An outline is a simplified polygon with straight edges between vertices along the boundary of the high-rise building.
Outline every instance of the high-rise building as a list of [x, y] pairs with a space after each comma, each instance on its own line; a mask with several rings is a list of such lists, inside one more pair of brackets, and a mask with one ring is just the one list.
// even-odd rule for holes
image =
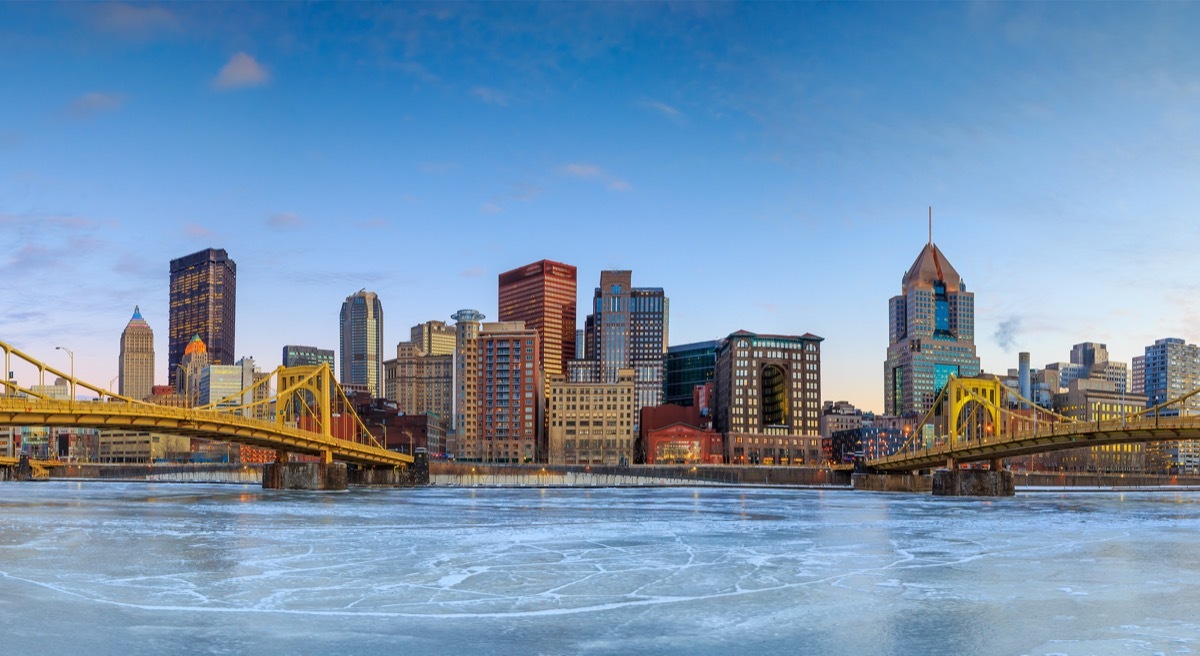
[[[1143, 359], [1143, 381], [1147, 407], [1153, 407], [1178, 398], [1200, 387], [1200, 346], [1189, 344], [1178, 338], [1157, 339], [1153, 345], [1145, 347]], [[1148, 443], [1146, 451], [1147, 467], [1158, 473], [1191, 474], [1200, 473], [1200, 440], [1177, 441]], [[1200, 414], [1200, 394], [1161, 409], [1158, 414], [1166, 416]]]
[[264, 385], [257, 388], [252, 387], [264, 376], [251, 357], [244, 357], [232, 365], [208, 365], [200, 371], [197, 387], [198, 391], [198, 405], [203, 406], [220, 402], [219, 407], [251, 406], [241, 411], [244, 416], [255, 418], [264, 418], [267, 414], [265, 407], [251, 405], [256, 401], [264, 400], [270, 397], [270, 390]]
[[318, 366], [322, 364], [328, 364], [332, 371], [335, 361], [335, 355], [333, 349], [322, 349], [317, 347], [297, 345], [285, 345], [282, 350], [282, 363], [284, 367], [307, 366]]
[[139, 400], [149, 396], [154, 385], [154, 354], [153, 331], [141, 315], [139, 306], [135, 306], [133, 315], [122, 333], [120, 345], [119, 376], [119, 394]]
[[554, 377], [549, 384], [548, 427], [548, 463], [553, 464], [581, 464], [626, 465], [634, 463], [634, 373], [632, 369], [619, 370], [615, 383], [588, 383], [570, 382], [561, 376]]
[[476, 357], [478, 369], [476, 416], [477, 431], [473, 443], [460, 443], [467, 458], [489, 462], [523, 462], [544, 461], [545, 455], [543, 420], [545, 390], [537, 360], [539, 333], [531, 328], [526, 328], [522, 322], [483, 323], [476, 344]]
[[413, 342], [402, 342], [397, 345], [395, 358], [384, 361], [385, 379], [385, 396], [396, 403], [398, 411], [405, 414], [434, 414], [442, 425], [448, 423], [453, 412], [454, 396], [454, 354], [428, 354]]
[[184, 351], [193, 337], [199, 335], [207, 347], [208, 354], [213, 364], [232, 364], [235, 358], [236, 282], [236, 264], [228, 256], [225, 250], [210, 248], [170, 261], [170, 279], [168, 361], [171, 371], [183, 360]]
[[375, 397], [381, 397], [383, 392], [383, 312], [381, 302], [375, 293], [364, 289], [347, 297], [340, 310], [340, 372], [339, 381], [343, 386], [365, 390]]
[[176, 377], [176, 389], [184, 400], [184, 407], [193, 407], [198, 404], [200, 397], [200, 381], [202, 373], [212, 362], [206, 345], [199, 335], [195, 335], [189, 342], [182, 357], [182, 362], [172, 370]]
[[431, 320], [412, 327], [410, 331], [411, 341], [424, 355], [451, 355], [455, 352], [456, 340], [456, 331], [454, 327], [448, 326], [445, 322], [437, 320]]
[[469, 309], [462, 309], [454, 314], [456, 336], [454, 386], [454, 406], [452, 428], [454, 439], [447, 451], [465, 456], [463, 449], [464, 445], [476, 445], [478, 434], [477, 418], [478, 388], [478, 362], [476, 349], [482, 320], [486, 318], [480, 311]]
[[713, 382], [718, 342], [714, 340], [673, 346], [667, 349], [664, 364], [664, 403], [688, 406], [693, 404], [695, 386]]
[[575, 359], [577, 272], [575, 266], [547, 260], [537, 262], [502, 273], [499, 277], [499, 322], [523, 321], [527, 327], [538, 331], [540, 347], [538, 363], [546, 375], [564, 375], [567, 361]]
[[585, 323], [585, 339], [588, 343], [586, 351], [593, 368], [593, 381], [615, 383], [620, 369], [632, 368], [635, 373], [635, 404], [637, 408], [661, 405], [663, 399], [664, 359], [667, 349], [669, 327], [669, 302], [662, 288], [636, 288], [632, 286], [631, 270], [601, 271], [600, 286], [595, 289], [592, 310]]
[[1145, 356], [1133, 356], [1131, 367], [1131, 381], [1130, 392], [1137, 394], [1145, 394]]
[[743, 330], [731, 334], [718, 346], [715, 376], [715, 428], [723, 434], [727, 462], [736, 464], [817, 465], [823, 461], [820, 427], [821, 404], [821, 374], [820, 345], [824, 338], [809, 334], [798, 336], [757, 334]]
[[974, 376], [981, 371], [974, 341], [974, 295], [969, 292], [956, 270], [930, 239], [902, 279], [902, 292], [889, 300], [889, 344], [884, 374], [885, 406], [887, 415], [922, 415], [929, 409], [951, 376], [962, 378]]

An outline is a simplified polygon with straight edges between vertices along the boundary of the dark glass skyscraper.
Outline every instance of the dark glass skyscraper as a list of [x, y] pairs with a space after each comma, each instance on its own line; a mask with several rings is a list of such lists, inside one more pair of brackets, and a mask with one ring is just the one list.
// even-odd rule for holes
[[352, 386], [369, 391], [376, 398], [383, 397], [383, 313], [380, 300], [374, 292], [362, 290], [346, 298], [340, 313], [340, 381], [343, 386]]
[[688, 406], [693, 405], [693, 393], [695, 386], [713, 382], [716, 362], [717, 340], [669, 346], [665, 358], [664, 403]]
[[185, 349], [193, 337], [198, 335], [206, 345], [212, 364], [232, 365], [235, 361], [236, 278], [236, 265], [224, 249], [210, 248], [170, 261], [170, 281], [168, 355], [169, 369], [173, 371], [182, 361]]

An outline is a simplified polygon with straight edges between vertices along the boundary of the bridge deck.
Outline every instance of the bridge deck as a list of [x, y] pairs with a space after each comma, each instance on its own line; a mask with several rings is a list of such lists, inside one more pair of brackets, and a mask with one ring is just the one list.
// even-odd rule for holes
[[374, 466], [403, 466], [413, 463], [413, 457], [373, 445], [354, 442], [263, 420], [249, 418], [230, 413], [145, 404], [117, 403], [94, 401], [54, 401], [14, 397], [0, 397], [0, 425], [15, 426], [68, 426], [120, 430], [135, 430], [213, 439], [304, 454], [319, 455], [329, 451], [334, 460]]

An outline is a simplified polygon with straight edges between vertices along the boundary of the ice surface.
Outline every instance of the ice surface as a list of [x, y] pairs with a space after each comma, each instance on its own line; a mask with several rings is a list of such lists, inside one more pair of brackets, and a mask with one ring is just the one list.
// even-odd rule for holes
[[6, 627], [0, 653], [164, 654], [171, 653], [653, 654], [1022, 654], [1193, 653], [1200, 631], [1200, 493], [1037, 493], [996, 500], [762, 488], [354, 490], [343, 494], [268, 492], [251, 487], [56, 483], [0, 483], [0, 614]]

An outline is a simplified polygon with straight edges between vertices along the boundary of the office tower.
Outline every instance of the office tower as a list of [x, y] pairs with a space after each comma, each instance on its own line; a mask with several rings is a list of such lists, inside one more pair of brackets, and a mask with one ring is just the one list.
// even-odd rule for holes
[[664, 357], [667, 350], [669, 311], [669, 302], [662, 288], [634, 288], [631, 271], [601, 271], [600, 286], [595, 289], [592, 310], [585, 324], [587, 352], [592, 357], [594, 381], [615, 383], [619, 369], [632, 368], [635, 373], [635, 404], [638, 409], [661, 404], [663, 399]]
[[410, 340], [424, 355], [451, 355], [455, 352], [456, 340], [456, 331], [454, 327], [448, 326], [445, 322], [437, 320], [431, 320], [412, 327], [410, 331]]
[[1065, 393], [1070, 387], [1072, 381], [1079, 379], [1102, 379], [1114, 383], [1118, 392], [1125, 393], [1128, 389], [1128, 376], [1126, 363], [1108, 361], [1107, 349], [1105, 344], [1086, 342], [1072, 346], [1069, 363], [1051, 363], [1046, 365], [1044, 369], [1050, 382], [1057, 380], [1057, 393]]
[[1131, 381], [1130, 392], [1137, 394], [1145, 394], [1145, 355], [1133, 357], [1131, 367]]
[[455, 434], [455, 453], [464, 455], [462, 448], [468, 444], [475, 446], [477, 441], [476, 409], [478, 401], [478, 363], [476, 347], [482, 320], [486, 318], [480, 311], [463, 308], [450, 317], [455, 321], [456, 340], [455, 357], [453, 430]]
[[664, 403], [689, 406], [693, 404], [695, 386], [711, 382], [714, 377], [716, 358], [717, 340], [671, 346], [667, 350], [664, 363]]
[[928, 410], [951, 376], [963, 378], [977, 375], [981, 369], [974, 342], [974, 298], [955, 269], [930, 239], [902, 279], [902, 292], [889, 300], [889, 344], [885, 366], [885, 408], [888, 415], [922, 415]]
[[478, 367], [476, 418], [477, 433], [473, 444], [466, 444], [466, 457], [487, 462], [531, 462], [544, 460], [543, 425], [544, 393], [541, 370], [537, 362], [539, 332], [532, 328], [526, 328], [522, 322], [483, 323], [476, 341], [476, 356]]
[[536, 330], [541, 344], [538, 361], [545, 375], [561, 375], [565, 373], [567, 361], [575, 359], [576, 311], [576, 267], [548, 260], [543, 260], [499, 274], [499, 322], [523, 321], [527, 327]]
[[244, 357], [232, 365], [208, 365], [200, 371], [197, 387], [198, 395], [198, 405], [203, 406], [220, 402], [219, 408], [243, 406], [251, 406], [242, 410], [238, 413], [253, 418], [265, 418], [268, 414], [265, 405], [253, 406], [253, 402], [265, 400], [271, 396], [267, 383], [255, 389], [254, 384], [264, 376], [251, 357]]
[[297, 345], [285, 345], [282, 350], [282, 363], [284, 367], [307, 366], [317, 366], [324, 363], [330, 365], [331, 371], [334, 366], [335, 358], [334, 350], [329, 349], [322, 349], [317, 347]]
[[454, 410], [454, 353], [440, 354], [428, 354], [413, 342], [400, 342], [396, 348], [396, 358], [384, 361], [385, 381], [385, 397], [397, 403], [397, 411], [406, 414], [434, 414], [443, 425], [449, 422]]
[[383, 390], [383, 313], [381, 303], [377, 295], [364, 289], [347, 297], [340, 310], [340, 371], [339, 382], [345, 387], [369, 392], [374, 397], [381, 397]]
[[568, 382], [563, 376], [555, 376], [549, 384], [548, 429], [548, 463], [553, 464], [581, 464], [626, 465], [634, 463], [634, 373], [632, 369], [623, 369], [618, 372], [616, 381], [611, 383]]
[[235, 357], [236, 284], [236, 264], [228, 256], [225, 250], [210, 248], [170, 261], [170, 291], [169, 308], [168, 363], [171, 370], [183, 360], [184, 352], [192, 338], [198, 335], [205, 342], [210, 360], [216, 364], [233, 364]]
[[184, 407], [193, 407], [198, 405], [200, 380], [203, 370], [211, 364], [211, 359], [204, 341], [196, 334], [189, 342], [183, 354], [181, 363], [174, 367], [172, 372], [176, 378], [176, 391], [182, 396]]
[[723, 434], [727, 462], [739, 464], [818, 465], [823, 461], [820, 431], [821, 389], [820, 337], [810, 334], [800, 336], [780, 335], [761, 335], [746, 331], [737, 331], [721, 341], [717, 351], [715, 375], [715, 427]]
[[[1178, 398], [1200, 387], [1200, 346], [1189, 344], [1178, 338], [1157, 339], [1153, 345], [1145, 347], [1143, 359], [1143, 376], [1147, 407], [1153, 407]], [[1154, 473], [1189, 474], [1200, 473], [1200, 439], [1168, 442], [1154, 442], [1147, 445], [1147, 467]], [[1165, 416], [1194, 415], [1200, 414], [1200, 394], [1158, 410], [1157, 414]]]
[[119, 395], [141, 400], [150, 395], [154, 382], [154, 354], [153, 331], [141, 315], [139, 306], [135, 306], [133, 315], [122, 333], [120, 345], [119, 376]]

